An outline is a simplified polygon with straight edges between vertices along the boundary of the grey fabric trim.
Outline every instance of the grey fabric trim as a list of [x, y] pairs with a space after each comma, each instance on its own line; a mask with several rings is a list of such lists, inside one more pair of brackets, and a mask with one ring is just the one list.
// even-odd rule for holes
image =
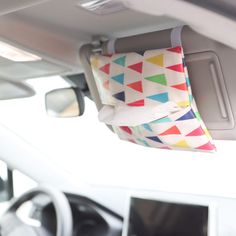
[[115, 47], [116, 39], [112, 39], [108, 41], [110, 42], [107, 43], [107, 53], [110, 54], [115, 54]]
[[183, 26], [178, 26], [180, 27], [176, 27], [172, 29], [171, 34], [171, 43], [172, 47], [181, 46], [182, 44], [182, 36], [181, 38]]

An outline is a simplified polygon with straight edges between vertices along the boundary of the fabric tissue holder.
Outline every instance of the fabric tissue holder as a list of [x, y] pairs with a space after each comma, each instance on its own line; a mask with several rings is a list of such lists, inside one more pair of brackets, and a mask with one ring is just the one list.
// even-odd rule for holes
[[99, 120], [113, 127], [114, 132], [118, 135], [120, 139], [145, 146], [166, 149], [201, 151], [205, 151], [212, 152], [216, 150], [211, 137], [199, 113], [192, 94], [187, 68], [184, 61], [184, 55], [182, 46], [179, 46], [170, 48], [145, 51], [143, 55], [133, 52], [109, 55], [110, 56], [95, 54], [90, 57], [91, 66], [98, 90], [103, 106], [99, 113]]

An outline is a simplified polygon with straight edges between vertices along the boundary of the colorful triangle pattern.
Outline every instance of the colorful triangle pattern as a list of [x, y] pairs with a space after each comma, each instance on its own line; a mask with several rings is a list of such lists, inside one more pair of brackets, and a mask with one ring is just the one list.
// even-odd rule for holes
[[146, 97], [152, 100], [159, 101], [157, 102], [165, 103], [169, 101], [168, 94], [169, 93], [159, 93], [161, 94], [157, 94]]
[[187, 137], [190, 136], [198, 136], [205, 135], [205, 133], [203, 129], [202, 129], [200, 125], [199, 127], [188, 134], [186, 135]]
[[151, 140], [155, 142], [164, 143], [156, 136], [152, 136], [150, 137], [146, 137], [146, 138]]
[[167, 49], [167, 51], [174, 52], [180, 54], [182, 53], [182, 47], [181, 46], [177, 46], [177, 47]]
[[146, 123], [147, 124], [143, 124], [143, 127], [147, 130], [151, 132], [153, 131], [150, 125]]
[[110, 73], [110, 63], [107, 64], [100, 68], [100, 70], [109, 75]]
[[123, 85], [124, 83], [124, 73], [116, 75], [112, 77], [111, 78], [111, 79]]
[[159, 136], [172, 135], [177, 135], [181, 134], [181, 133], [177, 126], [174, 126], [168, 129], [164, 132], [158, 135], [161, 135]]
[[103, 83], [103, 87], [108, 90], [109, 90], [109, 85], [110, 81], [108, 80], [107, 80]]
[[188, 89], [187, 84], [186, 83], [182, 83], [180, 84], [179, 84], [171, 86], [173, 88], [180, 90], [187, 91]]
[[144, 99], [140, 99], [142, 100], [138, 100], [127, 104], [129, 106], [135, 106], [139, 107], [140, 106], [144, 106]]
[[132, 129], [131, 131], [130, 127], [126, 126], [120, 126], [120, 129], [129, 134], [132, 135]]
[[209, 142], [205, 144], [196, 148], [196, 149], [206, 151], [211, 151], [215, 150], [215, 146], [210, 142]]
[[114, 60], [113, 61], [113, 62], [121, 66], [125, 67], [126, 56], [123, 56], [118, 58]]
[[191, 110], [189, 111], [185, 114], [176, 120], [177, 121], [183, 121], [191, 119], [195, 119], [196, 118], [193, 111]]
[[142, 81], [138, 81], [127, 85], [128, 87], [132, 88], [132, 89], [142, 93], [143, 91]]
[[125, 92], [123, 91], [115, 94], [113, 94], [113, 97], [117, 99], [118, 100], [125, 102]]
[[163, 117], [165, 118], [158, 119], [154, 121], [150, 122], [154, 124], [168, 123], [173, 121], [168, 117]]
[[146, 80], [148, 80], [159, 84], [164, 85], [166, 86], [167, 84], [167, 82], [165, 74], [157, 74], [159, 75], [155, 75], [148, 77], [143, 78]]
[[167, 67], [166, 68], [177, 72], [184, 73], [184, 68], [183, 64], [179, 64], [175, 65]]
[[146, 61], [161, 67], [165, 66], [164, 65], [164, 54], [161, 54], [153, 57], [149, 57], [151, 58], [146, 59]]
[[141, 62], [128, 66], [128, 68], [133, 70], [139, 73], [142, 73], [143, 67], [143, 62]]
[[187, 140], [182, 140], [173, 145], [174, 147], [185, 148], [190, 148], [190, 147], [186, 141]]
[[164, 117], [136, 126], [115, 126], [114, 130], [120, 138], [131, 142], [149, 147], [158, 147], [164, 149], [176, 149], [206, 151], [212, 152], [216, 149], [212, 141], [210, 133], [206, 128], [194, 102], [191, 90], [190, 80], [187, 71], [182, 46], [177, 47], [157, 50], [150, 50], [144, 53], [143, 58], [138, 54], [131, 53], [111, 55], [110, 57], [106, 57], [97, 55], [90, 58], [91, 65], [94, 72], [94, 76], [95, 80], [99, 80], [99, 84], [103, 85], [101, 89], [108, 96], [101, 96], [102, 99], [113, 98], [102, 103], [114, 105], [114, 99], [117, 99], [117, 105], [122, 103], [127, 106], [134, 107], [140, 107], [157, 104], [157, 106], [170, 101], [177, 103], [181, 110], [170, 114]]

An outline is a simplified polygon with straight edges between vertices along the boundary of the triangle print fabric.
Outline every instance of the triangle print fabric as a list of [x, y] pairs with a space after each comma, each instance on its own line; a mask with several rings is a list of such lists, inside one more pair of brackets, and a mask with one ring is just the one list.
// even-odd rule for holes
[[190, 83], [186, 66], [184, 62], [184, 56], [182, 46], [172, 48], [152, 50], [147, 51], [142, 55], [133, 52], [108, 56], [98, 55], [92, 55], [90, 59], [92, 70], [101, 100], [104, 106], [108, 105], [116, 108], [120, 106], [126, 107], [132, 118], [132, 107], [151, 107], [155, 106], [160, 107], [166, 104], [173, 104], [179, 109], [167, 112], [163, 117], [152, 121], [133, 126], [118, 125], [113, 125], [113, 129], [121, 139], [145, 146], [166, 149], [194, 150], [199, 151], [216, 151], [211, 137], [204, 123], [201, 118], [194, 100], [192, 94]]

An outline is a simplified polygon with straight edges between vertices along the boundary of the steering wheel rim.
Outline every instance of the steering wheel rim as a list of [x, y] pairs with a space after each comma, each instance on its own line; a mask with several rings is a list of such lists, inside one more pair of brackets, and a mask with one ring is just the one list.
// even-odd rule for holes
[[[4, 217], [11, 214], [12, 215], [16, 216], [16, 212], [19, 207], [24, 203], [28, 201], [33, 199], [35, 197], [40, 194], [44, 194], [48, 196], [50, 198], [55, 209], [57, 221], [57, 232], [56, 236], [72, 236], [73, 234], [73, 225], [72, 214], [69, 202], [64, 194], [53, 187], [46, 185], [42, 185], [40, 186], [35, 188], [25, 193], [16, 199], [12, 202], [7, 210], [2, 217], [2, 218], [0, 222], [1, 228], [4, 228]], [[10, 232], [8, 235], [11, 236]]]

